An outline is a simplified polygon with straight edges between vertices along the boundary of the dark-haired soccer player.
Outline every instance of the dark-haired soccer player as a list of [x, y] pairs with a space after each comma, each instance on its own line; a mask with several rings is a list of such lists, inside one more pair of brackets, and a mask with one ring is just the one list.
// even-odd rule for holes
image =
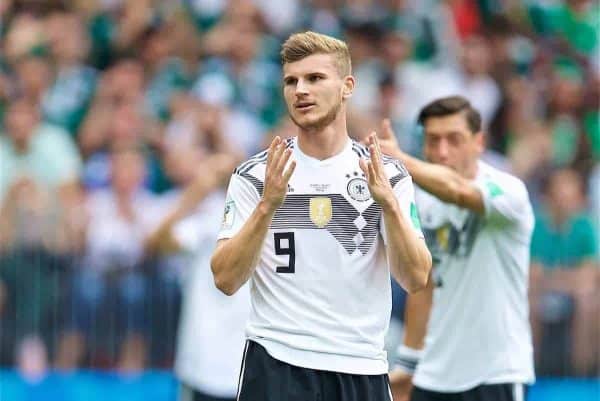
[[391, 380], [399, 399], [406, 396], [411, 377], [414, 384], [411, 401], [522, 401], [524, 384], [534, 381], [533, 358], [527, 291], [528, 283], [530, 237], [533, 229], [534, 217], [525, 185], [516, 177], [500, 171], [480, 160], [484, 145], [480, 114], [463, 97], [455, 96], [436, 100], [422, 109], [418, 118], [424, 129], [424, 154], [427, 162], [410, 157], [398, 148], [388, 123], [382, 133], [381, 144], [383, 151], [402, 161], [418, 186], [416, 198], [424, 233], [434, 261], [433, 276], [426, 290], [408, 297], [404, 344], [399, 351], [398, 370], [391, 374]]

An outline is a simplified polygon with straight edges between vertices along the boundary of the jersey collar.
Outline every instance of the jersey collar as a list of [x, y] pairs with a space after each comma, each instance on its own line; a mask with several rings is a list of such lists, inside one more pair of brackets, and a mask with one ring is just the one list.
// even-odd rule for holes
[[294, 137], [294, 157], [297, 161], [309, 164], [315, 166], [326, 166], [334, 164], [339, 160], [344, 158], [347, 154], [352, 152], [352, 141], [348, 136], [346, 144], [342, 151], [335, 155], [329, 158], [321, 160], [315, 158], [305, 154], [298, 145], [298, 137]]

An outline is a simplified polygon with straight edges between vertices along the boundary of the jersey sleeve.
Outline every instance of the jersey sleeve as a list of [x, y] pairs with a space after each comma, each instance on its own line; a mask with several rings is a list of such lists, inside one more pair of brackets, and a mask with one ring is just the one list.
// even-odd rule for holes
[[255, 209], [260, 199], [259, 195], [255, 187], [248, 181], [237, 174], [233, 174], [230, 181], [226, 198], [221, 228], [217, 239], [226, 239], [235, 236], [243, 226]]
[[[411, 176], [406, 176], [394, 185], [393, 191], [397, 199], [404, 219], [409, 222], [415, 233], [419, 238], [424, 238], [421, 228], [420, 220], [417, 208], [415, 202], [415, 191]], [[382, 216], [382, 222], [380, 230], [384, 243], [387, 243], [387, 238], [385, 230], [385, 222]]]
[[483, 198], [485, 218], [489, 224], [502, 225], [518, 223], [532, 229], [534, 220], [527, 190], [524, 184], [520, 181], [516, 179], [512, 180], [502, 180], [496, 177], [486, 177], [475, 181], [475, 184], [481, 193]]

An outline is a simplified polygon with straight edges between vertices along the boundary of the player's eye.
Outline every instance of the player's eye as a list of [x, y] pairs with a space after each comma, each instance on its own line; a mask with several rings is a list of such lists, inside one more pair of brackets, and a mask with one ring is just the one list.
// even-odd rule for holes
[[448, 141], [452, 146], [456, 146], [461, 144], [463, 142], [462, 137], [458, 134], [452, 133], [454, 134], [449, 135], [448, 137]]
[[439, 138], [437, 137], [431, 136], [427, 136], [425, 142], [426, 140], [426, 144], [432, 146], [436, 146], [439, 142]]
[[286, 78], [285, 80], [284, 78], [284, 83], [286, 86], [293, 85], [298, 81], [294, 78]]
[[310, 82], [316, 82], [322, 79], [323, 79], [323, 77], [319, 75], [310, 75], [308, 79], [309, 79]]

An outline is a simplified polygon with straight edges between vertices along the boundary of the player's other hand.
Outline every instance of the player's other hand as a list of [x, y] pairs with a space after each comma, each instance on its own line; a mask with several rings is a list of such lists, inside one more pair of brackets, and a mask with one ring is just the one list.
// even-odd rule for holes
[[383, 208], [394, 205], [397, 202], [390, 183], [385, 173], [379, 143], [376, 132], [372, 132], [367, 139], [367, 143], [370, 154], [370, 160], [361, 158], [359, 162], [361, 168], [366, 177], [370, 193], [374, 200]]
[[389, 373], [390, 386], [393, 398], [394, 401], [409, 401], [413, 386], [412, 381], [412, 375], [409, 374], [401, 370], [396, 370]]
[[[398, 159], [401, 159], [403, 152], [399, 145], [394, 132], [391, 126], [390, 120], [386, 118], [382, 120], [382, 129], [377, 133], [377, 137], [379, 142], [379, 146], [382, 154], [388, 155]], [[362, 143], [369, 147], [369, 137], [366, 137]]]
[[286, 169], [287, 165], [292, 153], [292, 149], [287, 149], [285, 144], [278, 135], [272, 142], [268, 150], [268, 155], [265, 176], [264, 190], [262, 199], [270, 212], [274, 212], [284, 202], [288, 187], [288, 183], [294, 171], [296, 165], [295, 161], [291, 161]]

